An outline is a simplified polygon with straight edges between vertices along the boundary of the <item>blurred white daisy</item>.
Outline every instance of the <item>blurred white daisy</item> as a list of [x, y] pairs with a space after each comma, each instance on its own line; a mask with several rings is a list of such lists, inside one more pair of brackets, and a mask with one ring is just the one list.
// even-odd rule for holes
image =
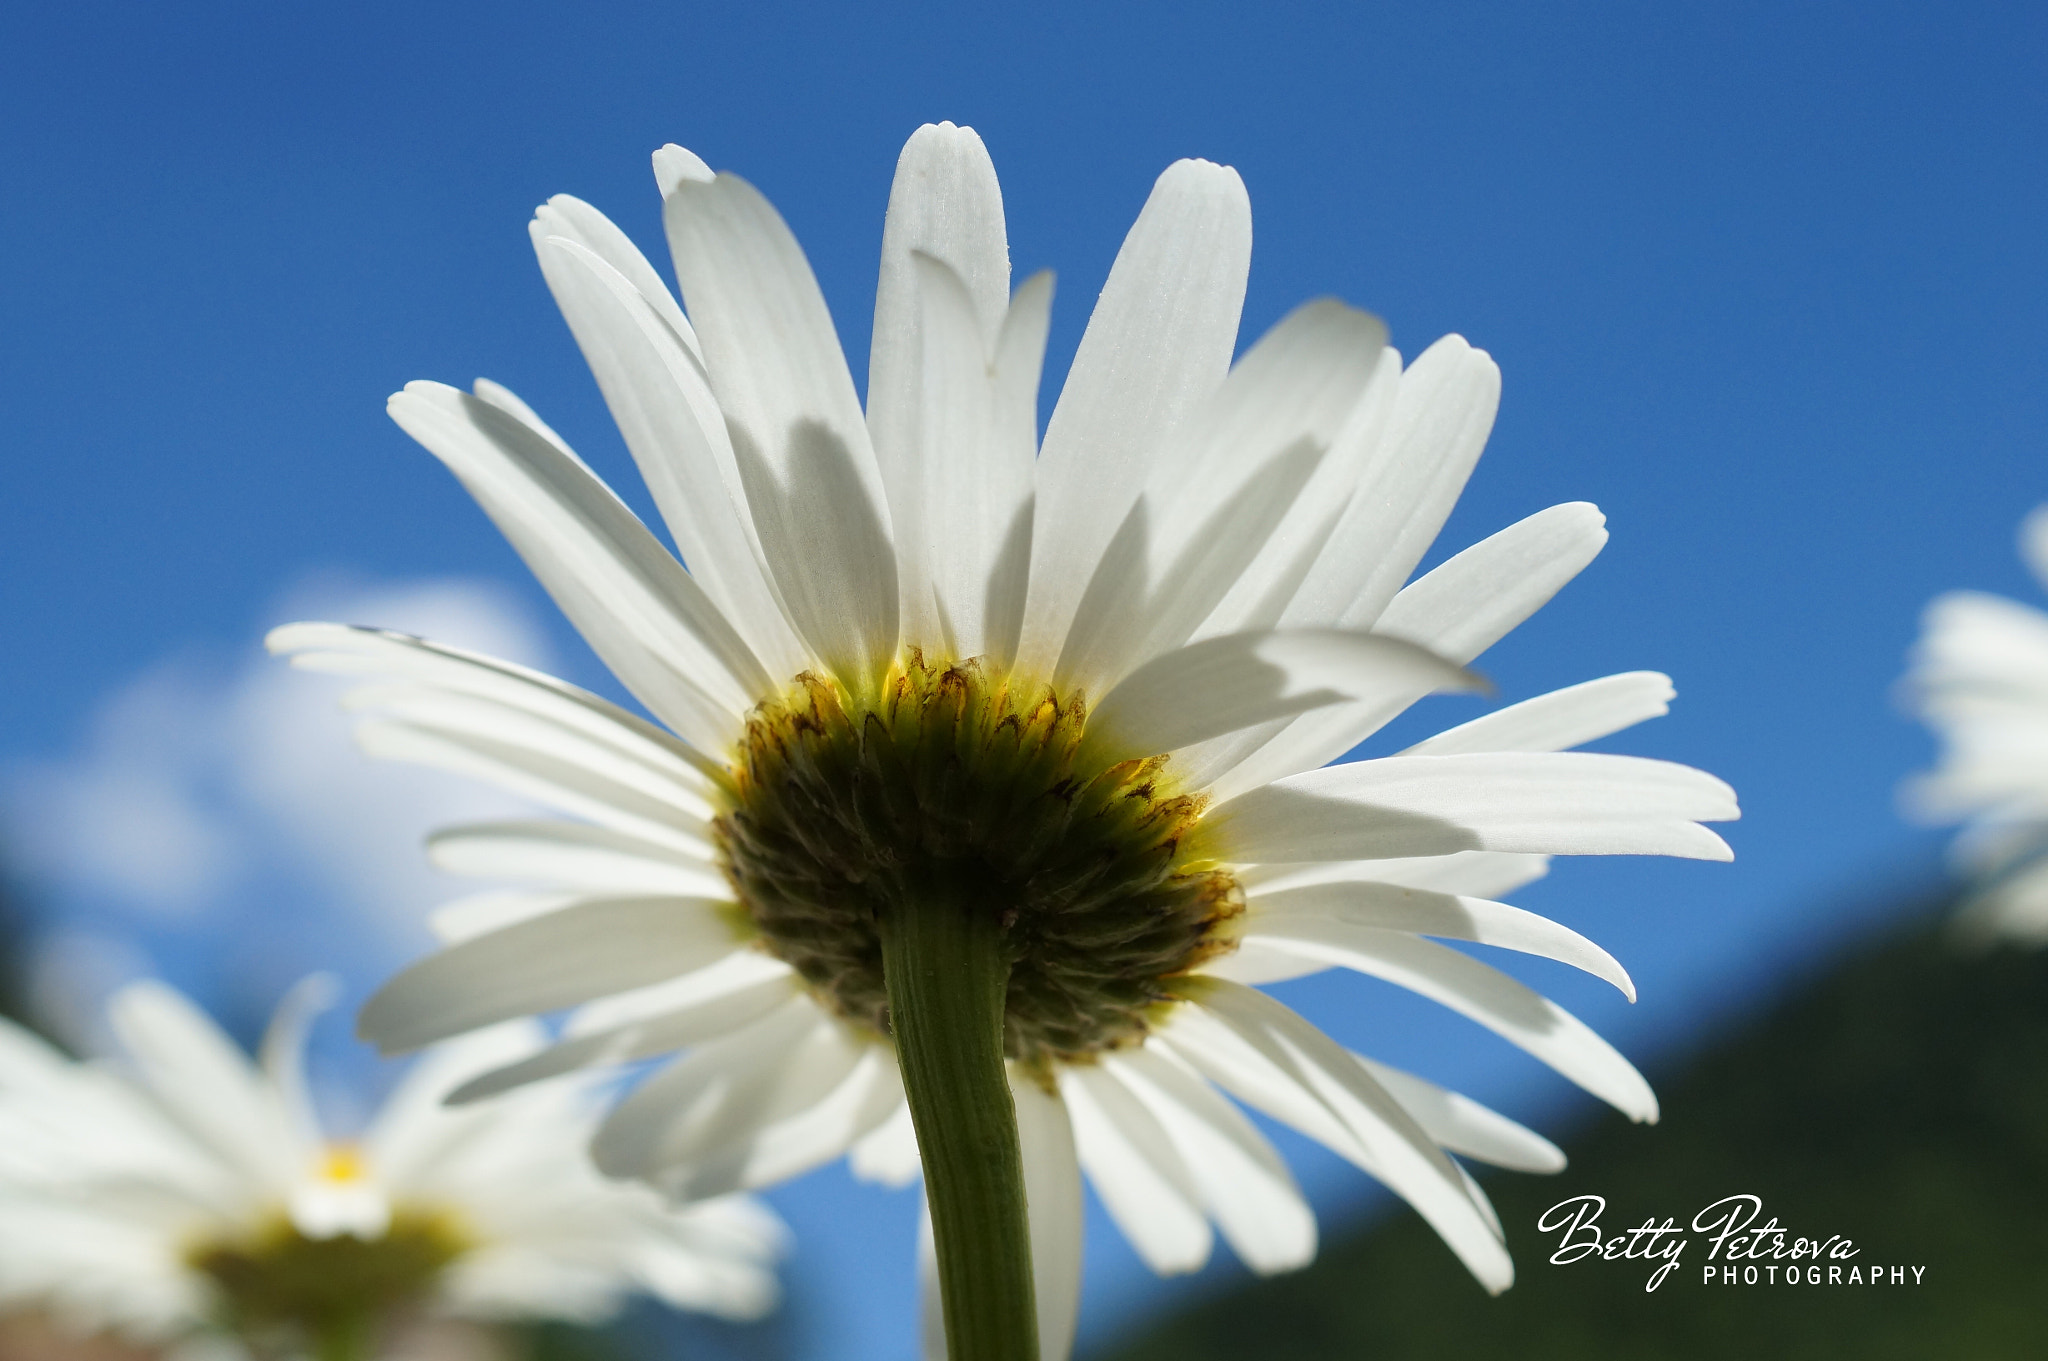
[[[1905, 794], [1909, 811], [1931, 822], [1968, 822], [1951, 849], [1956, 868], [1972, 885], [1958, 923], [1977, 933], [2048, 943], [2048, 612], [1982, 592], [1958, 591], [1939, 596], [1927, 609], [1904, 689], [1909, 702], [1943, 742], [1937, 769], [1908, 783]], [[2021, 554], [2044, 587], [2048, 587], [2048, 505], [2028, 515], [2020, 531]]]
[[[1513, 1268], [1488, 1201], [1451, 1154], [1533, 1171], [1563, 1165], [1549, 1142], [1455, 1094], [1353, 1055], [1253, 984], [1344, 966], [1415, 990], [1491, 1028], [1638, 1120], [1655, 1118], [1655, 1097], [1630, 1063], [1570, 1014], [1441, 937], [1553, 957], [1633, 991], [1614, 959], [1567, 927], [1496, 901], [1559, 854], [1729, 855], [1704, 822], [1738, 815], [1730, 789], [1695, 769], [1564, 750], [1665, 711], [1670, 684], [1652, 672], [1613, 676], [1514, 705], [1383, 759], [1328, 766], [1431, 690], [1473, 688], [1464, 667], [1588, 564], [1606, 540], [1599, 512], [1573, 503], [1534, 514], [1411, 581], [1491, 431], [1499, 377], [1488, 356], [1449, 336], [1404, 369], [1376, 318], [1328, 299], [1300, 307], [1232, 363], [1250, 250], [1249, 202], [1234, 170], [1194, 160], [1167, 169], [1122, 246], [1040, 445], [1034, 416], [1052, 286], [1039, 274], [1013, 291], [997, 178], [973, 131], [922, 127], [903, 150], [889, 204], [864, 413], [816, 283], [788, 228], [756, 189], [672, 146], [654, 158], [686, 314], [621, 230], [578, 199], [553, 198], [531, 224], [542, 267], [681, 553], [679, 563], [538, 417], [502, 387], [414, 383], [391, 400], [392, 416], [457, 474], [657, 725], [551, 678], [413, 638], [328, 624], [288, 625], [269, 640], [303, 667], [383, 678], [352, 696], [368, 751], [491, 779], [572, 817], [450, 828], [431, 843], [444, 869], [527, 885], [452, 905], [438, 923], [454, 945], [394, 980], [363, 1012], [363, 1033], [397, 1051], [511, 1017], [585, 1005], [556, 1047], [467, 1086], [458, 1101], [576, 1068], [691, 1049], [620, 1104], [594, 1143], [601, 1168], [692, 1196], [770, 1184], [850, 1151], [856, 1171], [890, 1182], [916, 1175], [920, 1132], [942, 1263], [950, 1248], [935, 1142], [951, 1144], [919, 1057], [982, 1044], [999, 1085], [1005, 1062], [1022, 1150], [1042, 1354], [1065, 1356], [1077, 1306], [1082, 1169], [1143, 1258], [1161, 1272], [1200, 1267], [1217, 1230], [1255, 1271], [1290, 1269], [1313, 1256], [1315, 1222], [1276, 1151], [1217, 1088], [1326, 1144], [1409, 1199], [1489, 1290], [1509, 1285]], [[989, 1020], [926, 1034], [908, 988], [990, 989]], [[987, 974], [911, 964], [954, 947], [992, 963]]]
[[741, 1196], [671, 1210], [652, 1189], [599, 1178], [581, 1155], [597, 1113], [590, 1081], [535, 1088], [493, 1104], [451, 1110], [441, 1098], [464, 1079], [535, 1052], [537, 1026], [505, 1025], [438, 1048], [415, 1063], [359, 1138], [340, 1140], [321, 1132], [301, 1073], [305, 1027], [330, 989], [317, 977], [285, 999], [254, 1064], [188, 999], [159, 983], [130, 984], [112, 999], [109, 1019], [126, 1052], [120, 1062], [74, 1062], [15, 1025], [0, 1020], [0, 1309], [41, 1311], [75, 1332], [112, 1332], [155, 1343], [234, 1336], [261, 1353], [304, 1347], [326, 1358], [367, 1357], [393, 1327], [417, 1317], [594, 1321], [612, 1314], [631, 1292], [646, 1291], [677, 1306], [735, 1318], [758, 1317], [777, 1300], [773, 1268], [785, 1231], [768, 1210]]

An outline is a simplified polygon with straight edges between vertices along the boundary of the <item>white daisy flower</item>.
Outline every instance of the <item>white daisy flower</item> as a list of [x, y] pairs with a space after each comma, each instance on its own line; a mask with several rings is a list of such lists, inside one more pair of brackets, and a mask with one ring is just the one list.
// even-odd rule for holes
[[[2048, 612], [1982, 592], [1958, 591], [1940, 596], [1928, 607], [1905, 686], [1908, 701], [1943, 742], [1938, 769], [1909, 783], [1905, 791], [1908, 810], [1929, 821], [1969, 823], [1951, 849], [1958, 871], [1973, 884], [1958, 921], [1971, 932], [2048, 943]], [[2019, 534], [2022, 555], [2044, 587], [2048, 587], [2048, 505], [2029, 514]]]
[[[475, 774], [570, 816], [447, 829], [430, 846], [444, 869], [527, 885], [454, 904], [439, 921], [453, 945], [392, 981], [362, 1013], [363, 1034], [398, 1051], [511, 1017], [582, 1006], [559, 1045], [465, 1087], [461, 1101], [575, 1068], [688, 1050], [619, 1105], [593, 1145], [601, 1169], [693, 1196], [766, 1185], [850, 1152], [855, 1170], [888, 1182], [925, 1172], [954, 1355], [1066, 1355], [1078, 1296], [1081, 1171], [1154, 1269], [1194, 1270], [1219, 1232], [1256, 1271], [1294, 1268], [1314, 1254], [1315, 1222], [1280, 1157], [1223, 1092], [1322, 1142], [1408, 1198], [1489, 1290], [1513, 1279], [1499, 1222], [1453, 1154], [1532, 1171], [1563, 1165], [1549, 1142], [1464, 1098], [1350, 1053], [1254, 985], [1342, 966], [1409, 987], [1487, 1026], [1638, 1120], [1656, 1117], [1651, 1089], [1623, 1057], [1560, 1007], [1439, 937], [1553, 957], [1633, 991], [1612, 957], [1567, 927], [1496, 900], [1562, 854], [1730, 855], [1702, 822], [1738, 816], [1731, 790], [1702, 772], [1658, 761], [1563, 751], [1665, 711], [1670, 683], [1652, 672], [1611, 676], [1505, 708], [1389, 757], [1329, 766], [1424, 694], [1474, 685], [1464, 668], [1594, 558], [1606, 534], [1592, 505], [1562, 504], [1515, 524], [1410, 582], [1490, 433], [1499, 375], [1486, 354], [1448, 336], [1404, 369], [1377, 319], [1329, 299], [1305, 304], [1232, 363], [1250, 248], [1249, 202], [1234, 170], [1185, 160], [1163, 173], [1116, 259], [1040, 446], [1034, 414], [1052, 285], [1038, 274], [1012, 292], [1001, 199], [987, 152], [970, 129], [925, 126], [903, 150], [888, 209], [865, 413], [803, 252], [758, 191], [671, 145], [654, 156], [685, 312], [619, 229], [578, 199], [552, 198], [530, 228], [542, 267], [681, 553], [679, 563], [532, 411], [498, 385], [409, 384], [391, 414], [460, 477], [613, 671], [665, 728], [544, 675], [414, 638], [323, 623], [285, 626], [269, 642], [304, 667], [382, 678], [351, 696], [369, 752]], [[988, 1241], [1021, 1241], [1026, 1198], [1035, 1286], [1015, 1253], [976, 1279]], [[1010, 1304], [963, 1322], [974, 1288]]]
[[134, 983], [115, 995], [108, 1012], [126, 1063], [75, 1063], [21, 1028], [0, 1020], [0, 1309], [43, 1311], [77, 1332], [115, 1332], [151, 1342], [187, 1342], [228, 1332], [262, 1352], [305, 1345], [326, 1358], [364, 1357], [388, 1328], [417, 1314], [481, 1320], [602, 1320], [636, 1290], [721, 1317], [754, 1318], [773, 1307], [784, 1228], [768, 1210], [744, 1196], [673, 1209], [648, 1187], [604, 1181], [582, 1157], [599, 1105], [591, 1080], [533, 1088], [494, 1104], [453, 1110], [442, 1098], [465, 1079], [532, 1055], [542, 1039], [533, 1023], [500, 1026], [438, 1048], [415, 1063], [359, 1138], [338, 1140], [320, 1130], [301, 1071], [305, 1030], [332, 988], [316, 977], [285, 999], [253, 1064], [193, 1003], [161, 983]]

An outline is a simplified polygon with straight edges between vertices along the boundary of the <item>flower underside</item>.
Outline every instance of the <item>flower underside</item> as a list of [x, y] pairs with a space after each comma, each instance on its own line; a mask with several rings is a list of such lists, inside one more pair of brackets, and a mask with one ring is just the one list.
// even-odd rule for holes
[[367, 1239], [348, 1232], [326, 1237], [308, 1237], [281, 1214], [252, 1234], [234, 1241], [195, 1246], [186, 1260], [216, 1285], [228, 1323], [241, 1330], [268, 1331], [297, 1328], [318, 1334], [388, 1310], [422, 1302], [432, 1293], [445, 1269], [470, 1246], [447, 1214], [398, 1208], [384, 1233]]
[[732, 885], [769, 951], [786, 961], [838, 1015], [882, 1035], [890, 1031], [878, 922], [926, 884], [945, 882], [998, 920], [1009, 965], [1004, 1036], [1006, 1055], [1034, 1067], [1076, 1061], [1143, 1038], [1152, 1011], [1170, 999], [1161, 983], [1232, 947], [1219, 925], [1242, 912], [1242, 892], [1227, 869], [1183, 859], [1180, 849], [1203, 810], [1203, 800], [1173, 791], [1162, 756], [1102, 763], [1084, 751], [1085, 701], [985, 676], [977, 660], [931, 665], [913, 648], [870, 707], [856, 702], [837, 684], [806, 671], [785, 695], [753, 710], [736, 758], [735, 805], [714, 823]]

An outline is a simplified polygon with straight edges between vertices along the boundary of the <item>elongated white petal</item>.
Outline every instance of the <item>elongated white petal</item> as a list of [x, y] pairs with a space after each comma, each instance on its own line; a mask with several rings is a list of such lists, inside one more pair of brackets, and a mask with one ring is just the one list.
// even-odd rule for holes
[[758, 660], [693, 580], [579, 459], [496, 407], [439, 384], [415, 382], [389, 401], [391, 417], [459, 477], [597, 652], [643, 702], [685, 737], [708, 749], [719, 749], [737, 729], [738, 717], [769, 684]]
[[945, 1333], [945, 1319], [936, 1252], [935, 1233], [931, 1222], [928, 1197], [919, 1188], [920, 1224], [918, 1238], [919, 1336], [921, 1361], [951, 1361]]
[[1311, 770], [1245, 794], [1214, 809], [1198, 828], [1202, 844], [1231, 859], [1257, 862], [1364, 859], [1378, 856], [1429, 855], [1464, 850], [1498, 850], [1556, 854], [1662, 854], [1705, 859], [1730, 859], [1725, 842], [1697, 823], [1738, 817], [1732, 789], [1706, 773], [1663, 761], [1588, 753], [1486, 753], [1448, 756], [1394, 757]]
[[1436, 536], [1484, 447], [1498, 406], [1500, 377], [1489, 356], [1452, 334], [1437, 341], [1402, 374], [1389, 421], [1375, 456], [1361, 471], [1361, 487], [1282, 619], [1293, 626], [1373, 627]]
[[294, 1136], [290, 1115], [245, 1055], [207, 1017], [182, 996], [162, 984], [146, 981], [128, 984], [110, 1002], [107, 1015], [115, 1033], [148, 1082], [152, 1095], [174, 1121], [232, 1166], [243, 1168], [254, 1178], [282, 1189], [295, 1176], [302, 1147]]
[[433, 767], [487, 781], [565, 812], [585, 817], [620, 831], [667, 845], [684, 854], [706, 854], [705, 823], [695, 816], [612, 781], [584, 767], [470, 734], [383, 720], [361, 722], [353, 732], [358, 747], [371, 756]]
[[366, 1003], [358, 1019], [358, 1032], [387, 1053], [407, 1050], [498, 1021], [555, 1010], [701, 968], [738, 947], [741, 939], [728, 905], [701, 899], [647, 897], [591, 900], [464, 941], [416, 963], [389, 981]]
[[898, 1190], [916, 1180], [921, 1171], [921, 1158], [909, 1105], [904, 1102], [872, 1131], [855, 1142], [848, 1151], [849, 1167], [856, 1177]]
[[968, 487], [957, 477], [947, 477], [935, 488], [947, 515], [959, 515], [961, 503], [968, 503], [983, 516], [981, 536], [986, 561], [979, 575], [986, 583], [981, 607], [982, 649], [995, 669], [1008, 669], [1017, 655], [1027, 601], [1034, 537], [1038, 397], [1054, 287], [1052, 273], [1043, 270], [1025, 281], [1014, 293], [997, 341], [993, 369], [993, 456], [985, 466], [986, 486]]
[[723, 897], [728, 891], [716, 863], [649, 841], [593, 825], [543, 820], [524, 820], [462, 825], [443, 829], [428, 838], [429, 859], [439, 868], [452, 874], [521, 880], [598, 893]]
[[599, 1031], [579, 1034], [526, 1057], [472, 1077], [447, 1095], [448, 1104], [461, 1105], [577, 1069], [622, 1064], [670, 1053], [740, 1029], [782, 1005], [801, 990], [791, 974], [700, 1000], [696, 1003]]
[[321, 1141], [319, 1119], [305, 1072], [305, 1050], [312, 1024], [340, 998], [340, 980], [334, 974], [320, 973], [307, 976], [292, 987], [274, 1010], [258, 1051], [258, 1067], [286, 1113], [291, 1130], [304, 1148], [312, 1149]]
[[666, 197], [665, 221], [682, 292], [699, 335], [711, 384], [725, 417], [751, 515], [778, 594], [813, 653], [843, 679], [858, 686], [878, 678], [894, 654], [898, 632], [896, 568], [884, 493], [867, 431], [829, 314], [802, 251], [778, 214], [751, 185], [728, 173], [709, 181], [685, 179]]
[[1180, 1152], [1206, 1212], [1212, 1216], [1235, 1252], [1253, 1271], [1266, 1274], [1298, 1268], [1313, 1258], [1317, 1241], [1315, 1218], [1278, 1153], [1238, 1110], [1164, 1047], [1145, 1046], [1104, 1056], [1101, 1063], [1152, 1110]]
[[731, 442], [691, 332], [665, 288], [653, 299], [626, 273], [579, 241], [554, 234], [560, 223], [545, 207], [533, 223], [535, 249], [550, 287], [694, 579], [773, 672], [794, 674], [806, 661], [765, 573], [765, 563], [752, 527]]
[[1121, 1082], [1095, 1065], [1079, 1065], [1060, 1069], [1060, 1089], [1073, 1121], [1075, 1141], [1081, 1165], [1109, 1213], [1140, 1256], [1157, 1274], [1168, 1275], [1196, 1270], [1208, 1260], [1213, 1236], [1199, 1203], [1200, 1197], [1177, 1149], [1156, 1118]]
[[1326, 960], [1309, 958], [1257, 940], [1246, 940], [1226, 954], [1206, 960], [1197, 971], [1203, 975], [1225, 979], [1251, 986], [1262, 986], [1322, 973], [1336, 966]]
[[468, 1033], [424, 1052], [408, 1066], [363, 1134], [364, 1151], [377, 1172], [394, 1190], [440, 1191], [445, 1196], [449, 1164], [472, 1150], [471, 1143], [490, 1119], [490, 1111], [451, 1112], [442, 1104], [450, 1089], [480, 1069], [508, 1063], [534, 1051], [543, 1041], [541, 1026], [532, 1022], [513, 1022]]
[[[1279, 1002], [1252, 989], [1221, 980], [1192, 977], [1173, 986], [1198, 1009], [1333, 1115], [1381, 1179], [1418, 1210], [1487, 1290], [1497, 1293], [1513, 1282], [1513, 1265], [1488, 1219], [1469, 1196], [1462, 1174], [1407, 1113], [1347, 1052]], [[1230, 1088], [1242, 1065], [1207, 1066], [1205, 1044], [1193, 1041], [1173, 1047], [1219, 1082]], [[1257, 1090], [1236, 1093], [1257, 1105]], [[1201, 1037], [1213, 1046], [1214, 1032]]]
[[[986, 149], [974, 131], [945, 123], [918, 128], [899, 157], [885, 221], [867, 392], [867, 424], [887, 496], [896, 551], [903, 630], [908, 639], [938, 639], [934, 595], [952, 583], [945, 574], [955, 556], [940, 545], [951, 536], [979, 528], [948, 519], [933, 493], [942, 462], [951, 458], [976, 468], [986, 460], [988, 361], [1009, 302], [1009, 260], [1000, 189]], [[933, 262], [960, 285], [964, 329], [948, 330], [952, 316], [933, 317], [918, 259]], [[953, 384], [934, 402], [933, 371], [957, 356], [981, 394], [960, 391]], [[932, 429], [927, 421], [956, 412], [967, 418], [968, 431]]]
[[[1597, 555], [1607, 538], [1602, 515], [1590, 504], [1568, 503], [1535, 514], [1461, 552], [1402, 590], [1373, 626], [1376, 632], [1402, 637], [1454, 661], [1469, 662], [1539, 608]], [[1394, 700], [1330, 708], [1296, 718], [1269, 740], [1211, 756], [1198, 778], [1214, 780], [1213, 795], [1222, 800], [1278, 778], [1323, 766], [1359, 744], [1422, 695], [1418, 693]]]
[[1326, 298], [1298, 307], [1256, 343], [1232, 369], [1212, 397], [1155, 459], [1142, 499], [1148, 533], [1132, 563], [1106, 554], [1084, 593], [1060, 656], [1056, 684], [1099, 695], [1145, 660], [1185, 643], [1265, 548], [1316, 474], [1345, 421], [1371, 382], [1384, 349], [1385, 328], [1376, 318]]
[[1353, 929], [1392, 930], [1482, 943], [1561, 961], [1608, 981], [1634, 1002], [1635, 987], [1620, 963], [1593, 942], [1549, 918], [1501, 903], [1386, 884], [1352, 882], [1298, 887], [1248, 896], [1248, 912], [1239, 927], [1246, 940], [1325, 941], [1342, 946]]
[[455, 693], [476, 695], [529, 714], [618, 749], [682, 782], [698, 776], [701, 790], [726, 777], [721, 765], [652, 723], [586, 691], [529, 668], [400, 633], [333, 623], [303, 622], [276, 627], [266, 636], [265, 645], [273, 654], [288, 656], [295, 668], [342, 675], [393, 675]]
[[705, 779], [694, 769], [671, 762], [649, 762], [630, 752], [486, 697], [451, 693], [437, 687], [400, 683], [360, 687], [343, 696], [342, 707], [351, 712], [373, 712], [454, 743], [490, 753], [517, 753], [518, 760], [531, 759], [544, 769], [568, 767], [584, 770], [607, 786], [629, 791], [647, 803], [676, 811], [680, 825], [699, 827], [712, 816], [714, 808]]
[[787, 980], [794, 971], [785, 963], [756, 948], [738, 950], [702, 969], [642, 987], [604, 996], [576, 1009], [561, 1027], [565, 1037], [576, 1038], [655, 1018], [725, 996], [742, 992], [772, 980]]
[[1082, 1259], [1083, 1202], [1075, 1136], [1064, 1101], [1012, 1067], [1008, 1074], [1017, 1120], [1031, 1242], [1040, 1361], [1066, 1361], [1071, 1352], [1078, 1315]]
[[1235, 170], [1184, 159], [1163, 173], [1122, 247], [1076, 354], [1046, 435], [1040, 461], [1029, 587], [1018, 664], [1031, 674], [1051, 674], [1082, 594], [1100, 556], [1145, 485], [1158, 452], [1223, 379], [1232, 355], [1248, 270], [1251, 232], [1248, 198]]
[[1600, 678], [1529, 699], [1448, 730], [1408, 748], [1403, 755], [1440, 755], [1494, 751], [1564, 751], [1666, 713], [1675, 692], [1667, 676], [1654, 672], [1631, 672]]
[[1636, 1069], [1604, 1040], [1567, 1011], [1503, 973], [1459, 951], [1400, 932], [1353, 928], [1344, 933], [1324, 932], [1318, 939], [1269, 937], [1262, 944], [1319, 959], [1393, 982], [1469, 1017], [1522, 1048], [1586, 1090], [1638, 1121], [1655, 1121], [1658, 1109], [1654, 1094]]
[[750, 1026], [702, 1046], [640, 1085], [607, 1119], [591, 1149], [600, 1169], [614, 1176], [638, 1176], [681, 1198], [699, 1198], [786, 1179], [835, 1158], [892, 1113], [903, 1097], [893, 1058], [885, 1047], [867, 1043], [799, 996]]
[[1307, 486], [1194, 636], [1198, 638], [1242, 631], [1278, 627], [1356, 500], [1371, 493], [1371, 461], [1382, 450], [1382, 438], [1401, 384], [1401, 357], [1395, 349], [1384, 347], [1365, 390], [1340, 427]]
[[585, 250], [625, 280], [691, 355], [701, 357], [695, 334], [664, 279], [629, 237], [596, 207], [570, 194], [555, 194], [535, 212], [535, 221], [545, 229], [542, 234], [562, 238]]
[[656, 150], [651, 158], [658, 191], [665, 201], [684, 180], [710, 181], [715, 177], [708, 165], [696, 154], [676, 144], [669, 143]]
[[443, 944], [452, 944], [495, 931], [503, 927], [559, 910], [592, 897], [614, 896], [606, 894], [590, 895], [554, 890], [496, 889], [466, 895], [443, 904], [429, 913], [428, 926]]
[[1268, 864], [1242, 867], [1236, 874], [1248, 895], [1310, 885], [1358, 882], [1385, 883], [1445, 893], [1496, 898], [1548, 874], [1548, 856], [1500, 852], [1464, 851], [1448, 855], [1417, 858]]
[[1109, 692], [1091, 714], [1088, 732], [1091, 749], [1121, 757], [1142, 756], [1181, 749], [1224, 734], [1325, 705], [1381, 695], [1410, 693], [1417, 685], [1450, 690], [1476, 690], [1484, 683], [1463, 668], [1405, 641], [1368, 634], [1321, 630], [1226, 636], [1187, 645], [1145, 663]]
[[[700, 1126], [717, 1116], [723, 1104], [743, 1118], [726, 1122], [753, 1128], [793, 1052], [819, 1027], [819, 1011], [800, 996], [794, 998], [743, 1028], [700, 1046], [653, 1074], [613, 1109], [600, 1128], [590, 1151], [599, 1170], [610, 1176], [648, 1178], [664, 1164], [661, 1147], [672, 1125], [688, 1128], [687, 1116], [693, 1107], [701, 1109]], [[846, 1055], [840, 1071], [851, 1065], [852, 1056]]]
[[1354, 1055], [1382, 1086], [1395, 1096], [1431, 1137], [1448, 1150], [1506, 1169], [1541, 1174], [1557, 1173], [1567, 1165], [1564, 1153], [1541, 1135], [1463, 1095], [1398, 1069]]

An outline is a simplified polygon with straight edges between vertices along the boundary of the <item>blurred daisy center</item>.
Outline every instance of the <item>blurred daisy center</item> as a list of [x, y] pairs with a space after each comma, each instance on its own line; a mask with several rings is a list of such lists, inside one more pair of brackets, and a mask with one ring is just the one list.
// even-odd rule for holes
[[298, 1329], [317, 1334], [424, 1300], [432, 1293], [445, 1269], [471, 1245], [448, 1214], [397, 1207], [388, 1210], [382, 1232], [366, 1235], [346, 1231], [317, 1236], [299, 1223], [296, 1203], [293, 1214], [277, 1216], [252, 1233], [233, 1240], [200, 1244], [189, 1252], [187, 1261], [216, 1285], [229, 1322], [239, 1329], [265, 1331]]
[[882, 1034], [889, 1029], [878, 920], [912, 895], [939, 887], [953, 899], [997, 918], [1011, 963], [1004, 1024], [1007, 1055], [1028, 1064], [1073, 1061], [1142, 1039], [1153, 1009], [1170, 1000], [1161, 983], [1232, 947], [1222, 924], [1242, 912], [1242, 892], [1228, 871], [1181, 854], [1203, 802], [1174, 790], [1161, 757], [1107, 763], [1088, 759], [1083, 703], [1011, 681], [990, 682], [975, 661], [929, 664], [914, 649], [868, 708], [835, 684], [806, 671], [785, 695], [753, 710], [736, 759], [736, 802], [714, 825], [732, 884], [769, 950], [790, 964], [840, 1016]]

